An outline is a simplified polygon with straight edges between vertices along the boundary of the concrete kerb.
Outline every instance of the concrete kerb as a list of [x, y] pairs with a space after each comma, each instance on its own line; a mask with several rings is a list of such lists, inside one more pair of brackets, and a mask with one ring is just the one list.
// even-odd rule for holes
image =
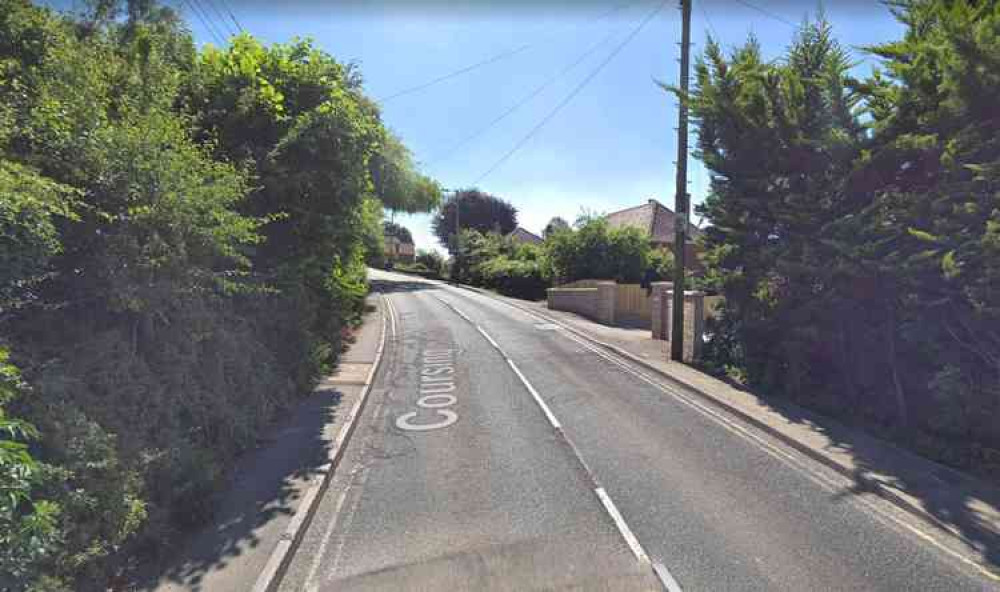
[[[666, 373], [658, 367], [618, 346], [604, 342], [553, 317], [498, 298], [488, 291], [465, 285], [457, 286], [492, 298], [552, 323], [590, 342], [625, 358], [651, 371], [671, 383], [698, 396], [702, 400], [722, 411], [738, 418], [773, 437], [811, 459], [852, 480], [858, 478], [855, 469], [842, 464], [831, 458], [813, 449], [762, 421], [715, 397], [696, 386], [672, 375]], [[953, 537], [965, 540], [949, 526], [922, 508], [876, 481], [867, 482], [870, 492], [891, 503], [904, 511]], [[982, 567], [995, 571], [992, 567], [984, 565]]]
[[253, 588], [253, 592], [276, 592], [291, 560], [315, 514], [324, 493], [332, 480], [334, 472], [342, 457], [348, 441], [352, 435], [362, 413], [376, 375], [382, 360], [386, 342], [387, 318], [387, 305], [382, 294], [382, 304], [380, 311], [381, 324], [379, 342], [372, 367], [367, 376], [359, 397], [327, 454], [328, 462], [320, 467], [321, 478], [312, 484], [304, 495], [292, 518], [258, 577]]

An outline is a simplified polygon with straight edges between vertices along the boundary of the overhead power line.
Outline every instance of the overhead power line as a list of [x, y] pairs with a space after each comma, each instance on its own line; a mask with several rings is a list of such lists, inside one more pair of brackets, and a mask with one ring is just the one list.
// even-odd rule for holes
[[522, 147], [565, 107], [574, 98], [630, 43], [665, 5], [667, 0], [663, 0], [649, 13], [643, 19], [629, 34], [626, 38], [613, 49], [609, 55], [592, 70], [588, 74], [570, 93], [551, 110], [507, 152], [474, 181], [472, 185], [476, 185], [504, 163]]
[[[528, 43], [500, 52], [475, 63], [442, 75], [428, 81], [399, 91], [383, 98], [377, 99], [377, 103], [384, 103], [406, 95], [414, 93], [482, 67], [518, 54], [539, 44], [540, 43]], [[631, 5], [633, 2], [625, 2], [595, 17], [594, 22], [602, 20]]]
[[775, 20], [783, 23], [791, 27], [795, 28], [799, 27], [795, 23], [773, 12], [758, 6], [747, 0], [736, 0], [741, 4], [750, 8]]
[[221, 4], [232, 21], [236, 26], [239, 32], [244, 32], [245, 30], [241, 24], [238, 20], [229, 6], [226, 0], [219, 0], [220, 4]]
[[707, 11], [705, 8], [705, 3], [699, 0], [698, 5], [701, 11], [706, 24], [711, 33], [712, 37], [718, 42], [720, 39], [716, 30], [714, 27]]
[[555, 75], [546, 79], [543, 83], [537, 86], [530, 92], [517, 101], [511, 106], [489, 122], [453, 145], [439, 157], [433, 159], [428, 165], [437, 164], [452, 157], [461, 148], [480, 136], [505, 119], [521, 107], [532, 100], [543, 92], [555, 82], [570, 72], [613, 38], [618, 31], [612, 31], [597, 43], [591, 46]]
[[401, 96], [413, 93], [450, 79], [456, 77], [483, 66], [493, 63], [522, 52], [533, 46], [530, 44], [526, 44], [493, 56], [478, 62], [412, 87], [404, 89], [386, 97], [376, 100], [380, 103], [385, 103]]
[[196, 0], [183, 0], [190, 10], [202, 24], [213, 39], [223, 47], [225, 44], [225, 39], [212, 24], [202, 11]]
[[219, 20], [215, 22], [222, 23], [218, 26], [227, 34], [227, 37], [237, 32], [237, 30], [232, 28], [226, 18], [213, 0], [204, 0], [204, 3], [210, 7], [218, 19]]

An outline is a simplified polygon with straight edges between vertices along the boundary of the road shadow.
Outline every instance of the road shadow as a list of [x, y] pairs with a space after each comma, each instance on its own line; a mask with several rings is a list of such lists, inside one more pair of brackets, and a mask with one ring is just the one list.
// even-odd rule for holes
[[[919, 505], [923, 517], [930, 521], [940, 530], [960, 538], [968, 549], [979, 556], [981, 563], [1000, 575], [1000, 496], [1000, 485], [932, 461], [906, 450], [884, 438], [884, 433], [871, 426], [851, 425], [819, 412], [809, 410], [788, 398], [757, 393], [723, 376], [715, 375], [718, 379], [752, 396], [763, 406], [785, 418], [790, 423], [805, 427], [823, 436], [829, 442], [828, 449], [842, 451], [850, 456], [855, 468], [849, 476], [853, 484], [833, 496], [836, 501], [874, 493], [893, 499], [895, 495], [891, 488], [903, 493]], [[575, 318], [576, 322], [565, 319], [596, 338], [611, 342], [644, 358], [667, 359], [669, 342], [651, 340], [648, 333], [628, 326], [615, 328], [612, 335], [602, 331], [603, 327], [572, 313], [544, 311], [557, 317], [564, 314]], [[587, 329], [579, 324], [594, 326]]]
[[852, 457], [855, 468], [851, 476], [852, 486], [834, 495], [836, 500], [873, 493], [886, 495], [891, 499], [897, 496], [888, 487], [898, 490], [917, 501], [924, 514], [938, 529], [957, 536], [972, 550], [979, 554], [982, 563], [1000, 575], [1000, 514], [993, 513], [1000, 508], [1000, 487], [981, 479], [929, 460], [887, 441], [823, 415], [807, 410], [788, 400], [776, 397], [757, 397], [760, 402], [792, 423], [802, 425], [825, 436], [830, 442], [829, 449], [843, 451]]
[[371, 288], [373, 292], [391, 293], [409, 293], [423, 291], [434, 291], [443, 289], [440, 285], [414, 280], [376, 279], [370, 281]]
[[[326, 462], [330, 442], [324, 436], [324, 427], [335, 420], [341, 412], [342, 392], [332, 387], [315, 390], [290, 413], [267, 429], [258, 440], [257, 448], [244, 454], [232, 469], [233, 478], [226, 490], [218, 496], [213, 521], [175, 544], [177, 552], [167, 555], [159, 565], [147, 567], [139, 583], [138, 590], [188, 590], [194, 592], [208, 592], [213, 588], [204, 581], [210, 574], [224, 569], [233, 561], [261, 544], [260, 531], [280, 516], [292, 515], [303, 491], [302, 484], [320, 474], [319, 468]], [[240, 574], [241, 580], [246, 580], [247, 574]], [[267, 533], [270, 540], [275, 533]]]

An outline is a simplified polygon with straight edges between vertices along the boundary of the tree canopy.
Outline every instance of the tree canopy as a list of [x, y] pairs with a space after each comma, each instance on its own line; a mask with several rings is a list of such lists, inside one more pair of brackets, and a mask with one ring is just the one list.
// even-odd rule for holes
[[557, 216], [551, 219], [546, 225], [543, 230], [543, 238], [547, 238], [557, 232], [571, 229], [570, 225], [564, 218]]
[[0, 0], [0, 480], [0, 582], [9, 590], [105, 590], [129, 578], [135, 566], [154, 561], [180, 531], [203, 524], [237, 454], [255, 445], [259, 430], [308, 392], [336, 362], [345, 333], [361, 316], [367, 291], [364, 256], [381, 249], [383, 208], [417, 211], [433, 209], [441, 195], [436, 183], [417, 172], [409, 152], [384, 125], [377, 105], [363, 94], [358, 70], [315, 48], [308, 40], [266, 45], [243, 33], [226, 47], [197, 49], [174, 11], [151, 0], [91, 2], [83, 15], [60, 14], [25, 0]]
[[383, 231], [386, 236], [394, 236], [404, 243], [413, 244], [413, 239], [410, 230], [399, 224], [389, 221], [385, 221], [383, 224]]
[[803, 25], [782, 60], [765, 62], [754, 39], [726, 54], [711, 40], [696, 66], [696, 87], [689, 100], [699, 133], [698, 154], [711, 173], [711, 191], [701, 211], [712, 225], [706, 229], [710, 280], [724, 292], [726, 305], [708, 349], [711, 363], [734, 371], [764, 391], [783, 393], [840, 416], [893, 427], [898, 437], [945, 461], [993, 472], [984, 449], [1000, 450], [1000, 362], [1000, 294], [996, 290], [999, 269], [1000, 203], [996, 189], [1000, 172], [1000, 127], [994, 98], [1000, 91], [996, 56], [1000, 50], [1000, 7], [992, 2], [907, 0], [893, 4], [893, 11], [907, 29], [903, 39], [866, 49], [883, 59], [884, 67], [864, 81], [849, 78], [851, 59], [823, 18]]
[[500, 198], [476, 189], [463, 189], [455, 192], [443, 202], [432, 220], [432, 229], [441, 244], [454, 252], [453, 242], [456, 230], [456, 210], [459, 218], [458, 223], [462, 230], [474, 230], [483, 234], [494, 232], [504, 235], [514, 230], [517, 226], [516, 209], [508, 202]]

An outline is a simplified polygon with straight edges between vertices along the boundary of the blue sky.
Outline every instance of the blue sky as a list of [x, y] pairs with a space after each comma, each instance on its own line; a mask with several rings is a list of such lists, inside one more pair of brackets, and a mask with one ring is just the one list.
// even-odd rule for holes
[[[514, 54], [432, 86], [383, 103], [384, 119], [412, 150], [423, 171], [448, 188], [470, 187], [592, 72], [659, 2], [648, 0], [582, 0], [568, 5], [545, 2], [465, 2], [293, 0], [279, 3], [242, 0], [168, 0], [184, 13], [199, 44], [212, 39], [192, 5], [203, 9], [221, 29], [225, 3], [247, 31], [267, 42], [284, 42], [296, 36], [309, 37], [339, 60], [359, 62], [369, 95], [380, 99], [499, 54], [520, 49]], [[479, 181], [478, 187], [514, 203], [521, 225], [537, 233], [556, 214], [572, 222], [582, 210], [609, 212], [656, 198], [669, 207], [673, 207], [677, 103], [653, 83], [653, 79], [677, 82], [681, 15], [676, 0], [668, 0], [647, 25], [555, 116], [507, 160]], [[692, 15], [693, 56], [699, 52], [709, 31], [726, 46], [742, 43], [751, 32], [758, 36], [767, 57], [777, 58], [792, 39], [795, 24], [820, 4], [787, 0], [695, 0]], [[853, 47], [897, 38], [902, 28], [876, 0], [827, 1], [824, 8], [841, 43]], [[412, 229], [418, 248], [439, 248], [429, 230], [429, 215], [397, 215], [395, 220]], [[451, 148], [554, 77], [541, 93], [457, 151]], [[689, 177], [693, 203], [700, 203], [706, 191], [707, 174], [693, 157]], [[860, 75], [869, 72], [874, 61], [855, 51]], [[589, 51], [572, 70], [562, 72]]]

